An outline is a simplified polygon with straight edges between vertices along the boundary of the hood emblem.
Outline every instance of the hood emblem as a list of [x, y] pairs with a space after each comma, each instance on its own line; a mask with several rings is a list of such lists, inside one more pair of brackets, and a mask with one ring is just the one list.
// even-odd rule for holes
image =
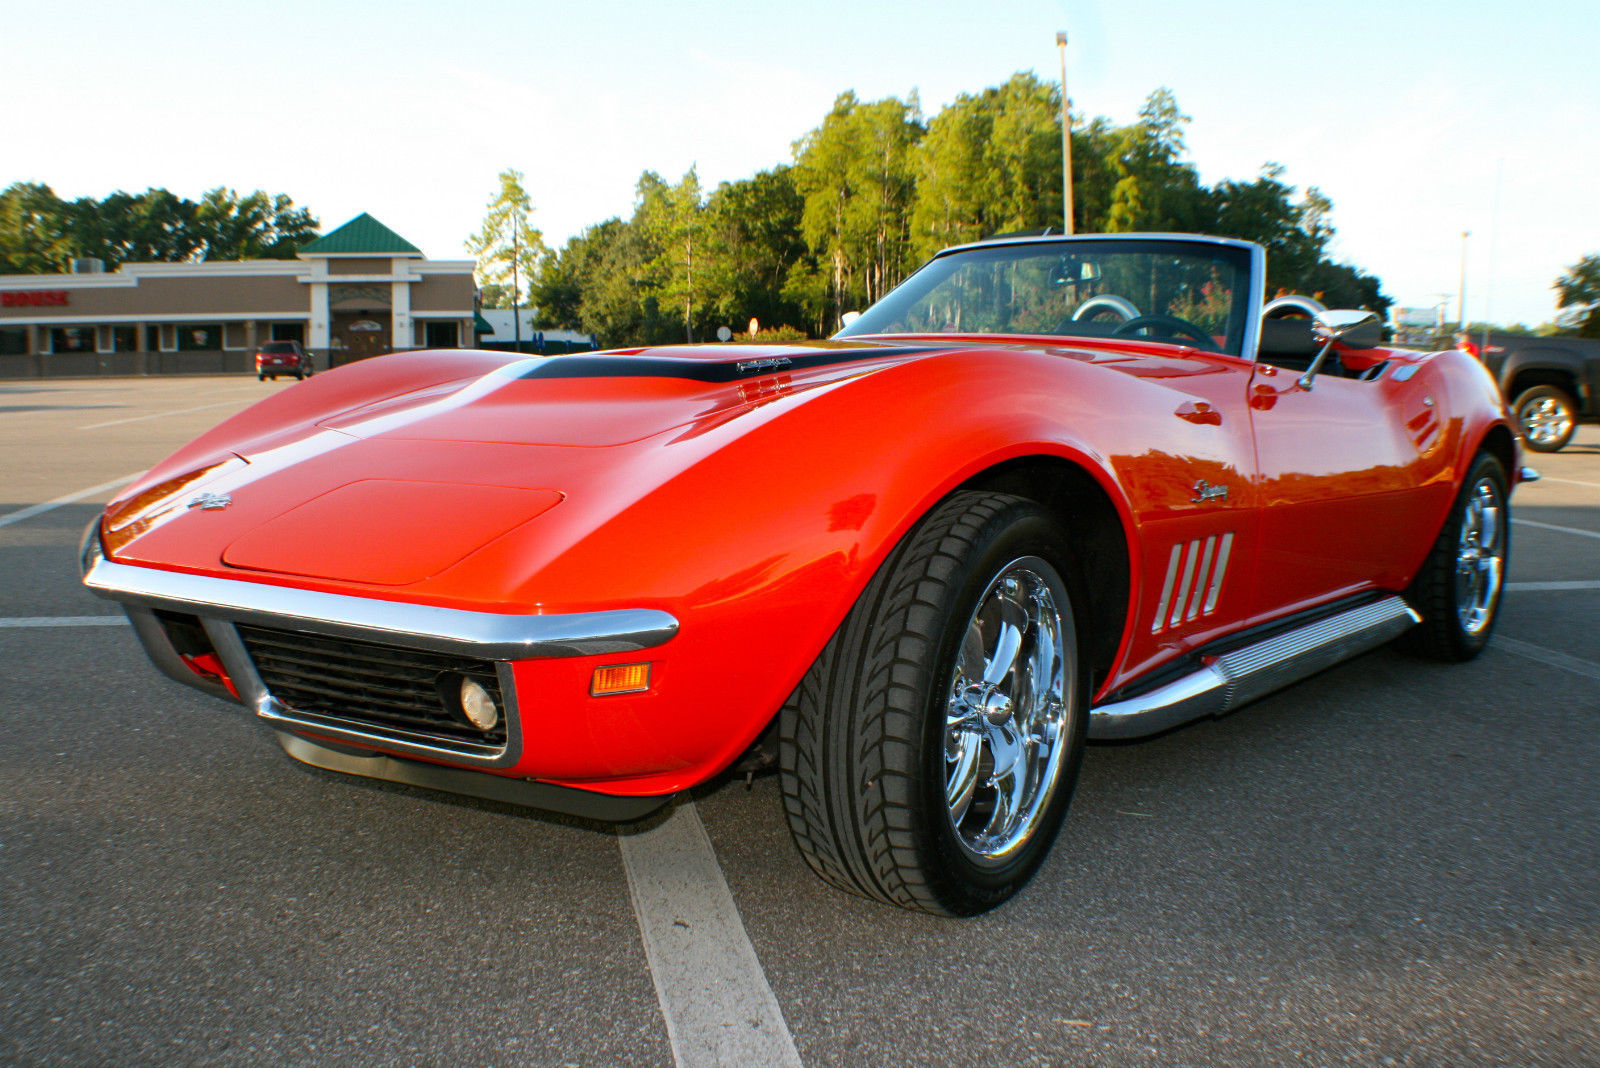
[[203, 510], [219, 510], [227, 508], [232, 502], [231, 496], [225, 493], [205, 493], [192, 498], [186, 506], [190, 509], [199, 508]]
[[787, 357], [777, 357], [773, 358], [762, 358], [736, 362], [736, 372], [740, 374], [756, 373], [783, 369], [792, 366], [792, 360]]

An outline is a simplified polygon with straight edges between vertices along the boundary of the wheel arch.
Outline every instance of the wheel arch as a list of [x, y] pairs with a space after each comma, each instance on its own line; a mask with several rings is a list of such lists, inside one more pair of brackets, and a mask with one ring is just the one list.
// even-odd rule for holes
[[1502, 423], [1497, 423], [1490, 427], [1474, 449], [1465, 452], [1461, 460], [1460, 478], [1463, 478], [1477, 455], [1486, 451], [1494, 455], [1501, 465], [1508, 481], [1508, 489], [1516, 483], [1518, 475], [1516, 440], [1512, 431]]
[[1134, 562], [1120, 511], [1105, 488], [1085, 468], [1062, 457], [1050, 455], [1029, 455], [1005, 461], [968, 478], [956, 491], [977, 490], [1009, 493], [1035, 500], [1046, 508], [1071, 535], [1081, 569], [1091, 638], [1088, 649], [1096, 685], [1110, 672], [1122, 647], [1127, 627]]

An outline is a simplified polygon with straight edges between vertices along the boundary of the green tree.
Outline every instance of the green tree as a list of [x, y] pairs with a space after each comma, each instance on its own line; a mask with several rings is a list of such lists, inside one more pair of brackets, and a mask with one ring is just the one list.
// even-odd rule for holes
[[800, 228], [804, 204], [794, 182], [792, 168], [781, 165], [744, 180], [723, 183], [708, 197], [706, 209], [710, 258], [705, 275], [705, 299], [710, 313], [739, 333], [753, 317], [764, 329], [806, 323], [806, 310], [783, 294], [793, 271], [805, 269], [808, 253]]
[[[834, 313], [875, 301], [901, 280], [911, 267], [910, 212], [917, 177], [912, 151], [924, 131], [916, 98], [906, 103], [894, 97], [863, 105], [850, 91], [840, 95], [823, 123], [795, 144], [795, 184], [803, 199], [802, 233], [814, 257], [828, 269], [826, 302]], [[803, 302], [815, 305], [820, 294], [810, 293]], [[808, 277], [814, 283], [821, 280], [821, 271]]]
[[1552, 283], [1558, 297], [1558, 323], [1564, 326], [1573, 324], [1579, 337], [1600, 338], [1600, 254], [1591, 254], [1583, 257]]
[[1182, 113], [1172, 92], [1164, 87], [1152, 92], [1140, 110], [1138, 122], [1122, 129], [1111, 139], [1114, 155], [1106, 162], [1115, 182], [1110, 192], [1103, 228], [1109, 232], [1124, 232], [1195, 229], [1194, 224], [1207, 214], [1204, 195], [1194, 167], [1181, 161], [1186, 149], [1184, 130], [1191, 118]]
[[476, 258], [478, 284], [500, 286], [500, 302], [489, 307], [519, 307], [525, 303], [526, 287], [532, 284], [541, 261], [548, 252], [541, 232], [532, 225], [533, 205], [523, 186], [524, 173], [508, 168], [499, 174], [500, 189], [489, 201], [480, 231], [465, 241], [466, 250]]
[[1018, 73], [1003, 86], [960, 96], [931, 120], [915, 152], [917, 184], [911, 224], [919, 257], [926, 257], [941, 248], [999, 233], [1061, 225], [1060, 89], [1042, 83], [1030, 73]]
[[705, 242], [706, 222], [697, 170], [692, 166], [676, 186], [669, 186], [653, 172], [644, 172], [637, 187], [638, 205], [636, 222], [658, 251], [648, 265], [650, 280], [662, 305], [680, 309], [684, 340], [694, 342], [697, 310], [697, 268], [702, 289], [707, 260]]
[[67, 220], [68, 206], [61, 201], [49, 186], [39, 183], [17, 182], [0, 192], [0, 273], [45, 273], [63, 270], [72, 254]]
[[83, 197], [69, 203], [61, 201], [47, 186], [19, 182], [0, 194], [0, 269], [37, 273], [67, 270], [71, 258], [96, 257], [112, 268], [126, 262], [173, 262], [291, 257], [318, 233], [318, 221], [308, 210], [296, 207], [288, 196], [255, 191], [242, 196], [227, 188], [209, 190], [198, 203], [157, 188], [136, 195], [117, 190], [102, 199]]
[[259, 190], [241, 196], [232, 189], [219, 187], [206, 192], [193, 211], [195, 258], [216, 261], [272, 258], [288, 259], [318, 234], [318, 221], [307, 209], [297, 208], [286, 194], [271, 195]]

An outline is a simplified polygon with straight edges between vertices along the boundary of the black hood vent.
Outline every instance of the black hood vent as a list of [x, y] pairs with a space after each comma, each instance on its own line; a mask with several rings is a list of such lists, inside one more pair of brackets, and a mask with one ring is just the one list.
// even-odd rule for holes
[[797, 348], [785, 354], [753, 356], [749, 359], [718, 362], [669, 356], [619, 355], [606, 354], [557, 356], [541, 360], [517, 377], [525, 379], [548, 378], [629, 377], [668, 377], [712, 383], [732, 382], [766, 375], [813, 368], [860, 360], [926, 353], [943, 347], [926, 345], [893, 347], [865, 344], [846, 348], [831, 348], [819, 351]]

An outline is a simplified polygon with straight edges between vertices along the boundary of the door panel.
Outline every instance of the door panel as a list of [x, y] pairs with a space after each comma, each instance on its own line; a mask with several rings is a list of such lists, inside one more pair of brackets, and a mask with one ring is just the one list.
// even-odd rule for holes
[[1422, 381], [1415, 385], [1318, 375], [1309, 390], [1298, 384], [1299, 373], [1261, 364], [1251, 383], [1250, 400], [1256, 443], [1262, 533], [1253, 600], [1258, 616], [1278, 615], [1375, 586], [1398, 589], [1406, 580], [1420, 528], [1436, 521], [1438, 506], [1430, 484], [1444, 469], [1446, 452], [1435, 400]]

